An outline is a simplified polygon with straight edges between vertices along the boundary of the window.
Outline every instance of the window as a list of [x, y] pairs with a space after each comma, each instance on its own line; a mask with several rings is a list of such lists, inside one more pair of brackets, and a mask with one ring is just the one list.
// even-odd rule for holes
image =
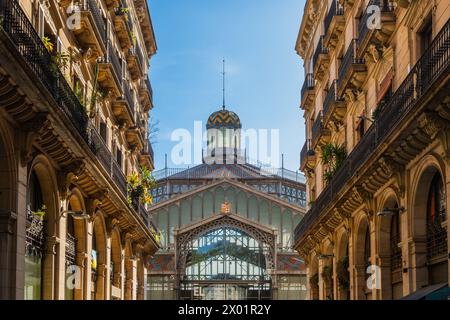
[[102, 138], [105, 141], [103, 142], [107, 142], [108, 140], [107, 129], [108, 131], [106, 123], [102, 120], [100, 122], [100, 134]]
[[421, 29], [418, 34], [419, 42], [419, 57], [427, 50], [430, 45], [432, 41], [432, 20], [431, 15], [426, 21]]
[[[391, 218], [390, 237], [391, 270], [394, 271], [400, 269], [402, 266], [402, 252], [399, 246], [400, 241], [401, 243], [401, 239], [400, 218], [399, 211], [395, 211], [395, 212]], [[394, 209], [398, 209], [397, 205]]]
[[357, 141], [355, 142], [359, 142], [361, 140], [365, 133], [365, 123], [364, 116], [362, 115], [358, 117], [358, 120], [356, 126], [356, 133]]
[[43, 39], [45, 34], [45, 16], [43, 7], [40, 5], [39, 4], [38, 15], [38, 29], [37, 27], [38, 34], [41, 39]]
[[120, 168], [122, 169], [122, 154], [121, 150], [117, 147], [116, 148], [116, 161]]
[[84, 86], [80, 79], [79, 79], [75, 74], [73, 82], [74, 84], [74, 91], [79, 101], [83, 106], [85, 102], [84, 99]]

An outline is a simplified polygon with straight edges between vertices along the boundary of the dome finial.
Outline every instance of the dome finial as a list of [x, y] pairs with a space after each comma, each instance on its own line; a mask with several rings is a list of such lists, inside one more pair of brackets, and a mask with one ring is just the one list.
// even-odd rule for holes
[[222, 110], [225, 110], [225, 60], [223, 57], [223, 69], [222, 73], [223, 81], [223, 101]]

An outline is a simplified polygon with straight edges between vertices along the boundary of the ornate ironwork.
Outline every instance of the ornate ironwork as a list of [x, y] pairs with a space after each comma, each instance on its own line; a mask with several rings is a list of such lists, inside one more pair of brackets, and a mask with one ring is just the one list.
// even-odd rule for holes
[[325, 28], [324, 30], [328, 31], [330, 27], [332, 20], [335, 16], [340, 16], [344, 15], [344, 9], [343, 5], [341, 5], [339, 1], [335, 0], [333, 0], [324, 22], [325, 26]]
[[[369, 129], [344, 162], [331, 181], [325, 188], [316, 200], [314, 205], [308, 212], [303, 220], [296, 228], [294, 233], [296, 242], [305, 235], [310, 228], [317, 222], [324, 209], [330, 204], [332, 200], [342, 189], [347, 181], [364, 166], [372, 154], [386, 139], [401, 119], [407, 116], [421, 98], [426, 94], [428, 89], [450, 68], [450, 21], [449, 19], [431, 44], [393, 95], [389, 102], [385, 105], [384, 110]], [[341, 179], [335, 179], [338, 175]]]
[[228, 215], [224, 215], [219, 218], [203, 224], [196, 228], [180, 234], [176, 237], [177, 256], [176, 258], [177, 270], [185, 270], [189, 249], [193, 241], [199, 238], [203, 235], [214, 230], [228, 228], [243, 231], [267, 249], [264, 252], [266, 259], [266, 267], [270, 269], [275, 269], [275, 245], [276, 238], [274, 234], [262, 230], [250, 224], [245, 223]]
[[76, 261], [76, 238], [72, 235], [70, 233], [66, 233], [66, 242], [65, 251], [66, 265], [68, 266], [75, 265]]
[[351, 66], [356, 64], [360, 65], [365, 64], [365, 59], [363, 58], [357, 58], [357, 39], [353, 39], [350, 44], [339, 68], [339, 73], [338, 71], [339, 76], [337, 84], [341, 89], [342, 85], [341, 81], [343, 81], [346, 77], [347, 73], [348, 73]]
[[123, 195], [126, 196], [127, 194], [127, 181], [120, 166], [118, 165], [116, 161], [112, 160], [112, 176], [114, 181], [115, 181]]
[[329, 49], [324, 45], [324, 36], [321, 36], [317, 45], [313, 58], [313, 63], [314, 67], [318, 67], [318, 61], [319, 57], [321, 54], [326, 55], [329, 53]]
[[54, 70], [51, 56], [45, 47], [40, 37], [16, 0], [0, 0], [0, 24], [3, 30], [8, 36], [27, 65], [40, 80], [43, 85], [54, 99], [56, 103], [67, 116], [82, 137], [87, 139], [86, 130], [88, 122], [88, 117], [83, 107], [67, 82], [64, 76], [58, 69]]
[[93, 20], [99, 32], [99, 34], [102, 40], [104, 45], [106, 45], [107, 41], [106, 25], [103, 19], [102, 14], [95, 0], [85, 0], [85, 1], [81, 3], [80, 8], [81, 11], [86, 11], [90, 12], [93, 18]]
[[313, 90], [315, 86], [313, 74], [311, 73], [307, 73], [309, 74], [306, 74], [305, 80], [302, 87], [301, 92], [301, 100], [303, 101], [307, 91], [312, 90]]
[[42, 258], [44, 252], [45, 246], [45, 222], [43, 217], [37, 215], [29, 209], [27, 209], [26, 222], [26, 254], [33, 257]]

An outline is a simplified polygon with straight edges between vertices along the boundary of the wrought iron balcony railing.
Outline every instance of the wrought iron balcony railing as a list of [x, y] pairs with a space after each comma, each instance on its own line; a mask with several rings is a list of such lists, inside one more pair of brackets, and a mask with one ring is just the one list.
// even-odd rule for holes
[[350, 44], [347, 50], [340, 66], [338, 74], [339, 74], [338, 87], [341, 88], [345, 82], [344, 80], [348, 78], [347, 74], [352, 65], [364, 65], [365, 63], [365, 59], [363, 58], [357, 58], [356, 51], [357, 53], [357, 39], [353, 39], [350, 43]]
[[324, 36], [321, 36], [317, 45], [313, 58], [313, 62], [314, 68], [316, 68], [318, 67], [318, 63], [317, 63], [321, 54], [323, 54], [325, 55], [329, 53], [329, 51], [327, 47], [325, 47], [324, 42]]
[[153, 100], [153, 91], [150, 80], [147, 77], [144, 81], [145, 86], [149, 93], [149, 95], [152, 102]]
[[89, 137], [90, 135], [90, 146], [92, 151], [97, 157], [104, 168], [109, 174], [111, 171], [112, 154], [111, 153], [103, 139], [94, 126], [90, 126], [89, 130], [90, 132]]
[[344, 14], [344, 8], [337, 0], [333, 0], [327, 15], [324, 22], [326, 33], [329, 30], [333, 17], [338, 16], [343, 16]]
[[0, 0], [0, 31], [4, 31], [28, 66], [46, 89], [54, 99], [56, 103], [72, 122], [72, 123], [82, 137], [87, 140], [87, 131], [88, 117], [83, 107], [69, 85], [61, 72], [52, 67], [52, 60], [50, 55], [39, 36], [16, 0]]
[[323, 124], [323, 115], [321, 111], [316, 118], [313, 124], [312, 129], [312, 137], [311, 142], [312, 140], [312, 148], [314, 148], [320, 139], [321, 136], [325, 128]]
[[100, 10], [95, 0], [85, 0], [81, 2], [80, 6], [80, 10], [83, 11], [89, 11], [91, 14], [94, 22], [99, 32], [99, 34], [104, 44], [106, 47], [107, 41], [106, 25]]
[[134, 115], [134, 101], [132, 97], [129, 85], [127, 81], [124, 81], [123, 84], [123, 89], [124, 97], [130, 109], [130, 114], [133, 115]]
[[448, 20], [439, 33], [434, 39], [431, 44], [393, 95], [381, 114], [377, 118], [343, 163], [330, 182], [324, 189], [316, 200], [313, 207], [308, 211], [304, 218], [294, 231], [294, 238], [296, 243], [303, 238], [319, 219], [322, 213], [332, 202], [345, 185], [369, 160], [371, 155], [383, 144], [386, 139], [398, 124], [401, 119], [405, 119], [411, 112], [424, 95], [428, 93], [428, 89], [432, 86], [444, 75], [449, 73], [450, 65], [450, 20]]
[[122, 68], [122, 63], [117, 54], [110, 40], [108, 43], [108, 51], [106, 59], [106, 62], [112, 64], [115, 75], [116, 76], [119, 83], [122, 82], [122, 77], [123, 73]]
[[117, 184], [120, 190], [125, 197], [127, 194], [127, 181], [124, 174], [122, 169], [119, 165], [114, 159], [112, 162], [112, 175], [113, 179]]
[[[381, 14], [388, 12], [392, 12], [395, 10], [395, 6], [394, 1], [390, 0], [370, 0], [359, 21], [358, 28], [358, 47], [363, 42], [371, 31], [379, 26], [373, 25], [369, 27], [370, 19], [374, 14], [373, 10], [374, 6], [379, 7]], [[381, 24], [381, 29], [384, 26]]]
[[300, 156], [300, 167], [301, 171], [305, 171], [304, 170], [308, 161], [308, 158], [314, 157], [315, 156], [315, 152], [311, 147], [311, 139], [307, 139], [301, 151]]
[[301, 94], [301, 98], [303, 102], [304, 99], [307, 91], [312, 90], [314, 90], [315, 85], [314, 80], [313, 74], [311, 73], [307, 73], [309, 74], [306, 74], [305, 80], [302, 87]]
[[324, 102], [323, 109], [323, 113], [325, 118], [329, 117], [333, 110], [333, 105], [338, 102], [344, 102], [343, 98], [339, 97], [337, 93], [337, 80], [334, 80], [331, 85], [328, 92]]

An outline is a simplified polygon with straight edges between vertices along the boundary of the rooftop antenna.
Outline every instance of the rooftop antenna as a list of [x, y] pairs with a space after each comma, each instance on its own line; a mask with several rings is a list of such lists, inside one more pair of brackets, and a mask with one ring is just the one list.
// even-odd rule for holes
[[225, 110], [225, 73], [226, 75], [225, 70], [225, 60], [223, 57], [223, 69], [222, 73], [223, 81], [223, 102], [222, 109]]

